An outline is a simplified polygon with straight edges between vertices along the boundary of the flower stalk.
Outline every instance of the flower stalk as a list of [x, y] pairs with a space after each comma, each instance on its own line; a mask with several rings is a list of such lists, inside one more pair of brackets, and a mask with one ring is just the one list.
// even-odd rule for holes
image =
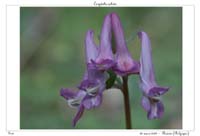
[[132, 128], [131, 121], [131, 113], [130, 102], [129, 98], [128, 83], [128, 76], [124, 76], [122, 77], [123, 81], [123, 85], [122, 90], [124, 98], [124, 102], [125, 114], [126, 125], [126, 129], [131, 129]]

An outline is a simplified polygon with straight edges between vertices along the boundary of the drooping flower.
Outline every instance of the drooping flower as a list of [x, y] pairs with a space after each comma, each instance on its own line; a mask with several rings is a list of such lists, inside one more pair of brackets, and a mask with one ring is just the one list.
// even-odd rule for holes
[[73, 117], [72, 125], [75, 126], [77, 122], [81, 117], [84, 111], [84, 105], [82, 103], [83, 100], [86, 95], [86, 92], [82, 90], [77, 91], [71, 90], [73, 89], [62, 88], [60, 91], [60, 95], [66, 99], [69, 106], [73, 108], [77, 108], [77, 112], [74, 118]]
[[145, 32], [142, 31], [138, 33], [138, 36], [141, 42], [141, 48], [140, 67], [140, 88], [142, 89], [143, 93], [142, 102], [141, 102], [143, 107], [148, 113], [147, 115], [148, 119], [152, 119], [161, 118], [163, 115], [164, 111], [164, 107], [162, 102], [160, 96], [167, 92], [170, 89], [167, 87], [162, 87], [157, 85], [155, 78], [154, 70], [152, 61], [151, 50], [151, 45], [150, 40], [148, 36]]
[[98, 49], [94, 42], [93, 37], [94, 34], [92, 30], [88, 30], [85, 40], [85, 47], [86, 59], [87, 69], [84, 75], [83, 79], [78, 87], [79, 90], [77, 91], [71, 90], [73, 89], [62, 88], [60, 92], [60, 95], [64, 97], [67, 101], [69, 106], [72, 107], [77, 108], [78, 111], [77, 112], [73, 120], [73, 126], [75, 126], [77, 122], [81, 117], [84, 111], [84, 109], [89, 109], [97, 107], [101, 104], [102, 100], [102, 94], [105, 89], [105, 83], [107, 78], [106, 77], [105, 73], [96, 69], [91, 68], [91, 61], [97, 57]]
[[[84, 90], [91, 96], [96, 98], [97, 100], [95, 104], [94, 101], [96, 100], [92, 99], [91, 99], [91, 105], [91, 106], [86, 105], [84, 106], [88, 108], [86, 109], [89, 109], [93, 107], [99, 106], [99, 105], [101, 102], [102, 97], [102, 93], [105, 88], [105, 84], [107, 77], [107, 76], [103, 71], [99, 71], [99, 70], [92, 67], [91, 68], [92, 62], [92, 60], [96, 59], [96, 58], [98, 54], [98, 50], [99, 50], [96, 45], [94, 41], [94, 33], [92, 30], [88, 30], [87, 35], [86, 33], [85, 44], [85, 49], [86, 59], [87, 69], [84, 76], [83, 80], [79, 86], [78, 88]], [[88, 100], [87, 103], [89, 103]], [[92, 97], [87, 97], [90, 98]]]
[[111, 45], [112, 32], [111, 31], [111, 14], [107, 14], [109, 15], [106, 15], [104, 20], [101, 32], [100, 39], [100, 44], [98, 57], [94, 60], [92, 60], [93, 63], [96, 68], [96, 69], [101, 70], [107, 70], [114, 66], [115, 65], [114, 58]]
[[117, 14], [116, 13], [112, 13], [111, 15], [112, 21], [112, 28], [114, 33], [116, 46], [116, 64], [114, 68], [113, 68], [117, 74], [121, 75], [122, 76], [130, 74], [134, 74], [139, 73], [139, 63], [132, 59], [131, 55], [130, 54], [126, 45], [126, 41], [125, 41], [123, 29], [119, 18]]

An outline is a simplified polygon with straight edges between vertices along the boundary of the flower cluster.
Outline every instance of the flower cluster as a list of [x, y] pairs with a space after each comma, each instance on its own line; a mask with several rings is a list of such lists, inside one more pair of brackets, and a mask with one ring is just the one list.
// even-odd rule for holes
[[[167, 87], [162, 87], [158, 86], [155, 80], [154, 72], [151, 53], [151, 46], [148, 34], [142, 31], [138, 32], [138, 36], [141, 42], [141, 54], [140, 61], [135, 61], [128, 50], [126, 43], [122, 26], [119, 18], [116, 13], [111, 13], [105, 16], [100, 36], [100, 42], [97, 46], [94, 41], [94, 33], [92, 30], [88, 30], [86, 34], [85, 41], [86, 66], [87, 66], [84, 76], [80, 84], [77, 88], [77, 90], [74, 90], [66, 88], [61, 88], [60, 95], [66, 99], [69, 106], [77, 109], [78, 110], [73, 120], [73, 126], [75, 126], [77, 122], [81, 117], [85, 109], [89, 110], [90, 109], [100, 106], [102, 100], [103, 92], [107, 89], [113, 87], [114, 83], [112, 80], [111, 84], [109, 81], [113, 79], [112, 74], [116, 79], [116, 76], [124, 77], [131, 74], [135, 74], [140, 76], [140, 86], [143, 95], [141, 103], [147, 114], [148, 119], [153, 119], [162, 117], [164, 111], [164, 107], [160, 98], [160, 96], [167, 92], [169, 88]], [[114, 36], [115, 42], [116, 45], [112, 45], [112, 36]], [[116, 49], [113, 52], [113, 46]]]

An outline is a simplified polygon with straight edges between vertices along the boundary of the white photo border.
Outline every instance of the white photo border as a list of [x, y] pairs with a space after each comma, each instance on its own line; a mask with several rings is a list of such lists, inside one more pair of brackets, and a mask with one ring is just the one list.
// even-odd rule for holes
[[[39, 6], [25, 5], [21, 5], [6, 5], [6, 131], [10, 133], [15, 132], [36, 132], [36, 134], [42, 132], [47, 133], [51, 135], [54, 135], [58, 133], [61, 135], [65, 135], [66, 133], [71, 134], [81, 135], [82, 136], [95, 133], [96, 131], [100, 135], [110, 133], [114, 133], [117, 135], [127, 134], [131, 133], [142, 134], [141, 132], [146, 132], [144, 131], [161, 134], [164, 129], [158, 130], [145, 129], [139, 130], [140, 129], [124, 130], [79, 130], [71, 130], [67, 129], [65, 130], [61, 129], [41, 130], [20, 130], [19, 124], [20, 122], [20, 61], [20, 28], [19, 30], [20, 24], [20, 7], [35, 7]], [[183, 77], [182, 81], [183, 95], [182, 104], [183, 108], [182, 113], [183, 125], [182, 130], [189, 134], [188, 130], [189, 131], [195, 131], [195, 66], [195, 38], [194, 40], [195, 34], [195, 5], [187, 5], [177, 6], [171, 5], [166, 7], [182, 7], [182, 45], [183, 49], [182, 64], [182, 77]], [[170, 129], [169, 131], [180, 131], [180, 129]], [[56, 7], [64, 7], [60, 5], [56, 5]], [[54, 7], [54, 5], [50, 5], [50, 7]], [[144, 7], [150, 7], [148, 6], [141, 6]], [[183, 91], [185, 90], [191, 90], [189, 91]], [[139, 7], [137, 6], [134, 5], [134, 7]], [[157, 6], [155, 7], [161, 7]], [[166, 6], [161, 6], [162, 7]]]

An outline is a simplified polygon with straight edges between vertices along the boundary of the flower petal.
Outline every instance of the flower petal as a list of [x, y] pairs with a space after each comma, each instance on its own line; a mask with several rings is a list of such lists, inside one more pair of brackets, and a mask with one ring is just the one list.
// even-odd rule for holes
[[77, 91], [75, 96], [74, 97], [67, 100], [68, 104], [71, 108], [75, 108], [79, 107], [79, 106], [82, 102], [85, 97], [86, 97], [87, 93], [85, 91], [81, 90]]
[[83, 114], [84, 110], [84, 106], [83, 105], [79, 105], [81, 106], [79, 107], [77, 112], [74, 118], [73, 119], [72, 124], [74, 128], [76, 124]]
[[105, 17], [101, 32], [100, 41], [99, 54], [95, 61], [93, 61], [93, 63], [99, 71], [100, 70], [107, 70], [113, 66], [115, 64], [114, 59], [114, 58], [111, 45], [111, 35], [112, 37], [111, 28], [111, 14], [109, 14]]
[[161, 118], [163, 116], [164, 112], [164, 106], [162, 102], [160, 100], [157, 104], [157, 107], [158, 111], [157, 112], [158, 118]]
[[66, 99], [67, 100], [74, 98], [77, 94], [76, 92], [70, 89], [66, 88], [62, 88], [60, 91], [60, 95]]
[[116, 49], [118, 54], [128, 53], [129, 55], [128, 49], [126, 45], [126, 42], [124, 37], [124, 33], [121, 23], [119, 16], [115, 13], [113, 13], [111, 14], [112, 22], [112, 26], [114, 33], [116, 45], [117, 48]]
[[86, 58], [87, 64], [92, 62], [91, 61], [91, 60], [95, 60], [98, 54], [98, 49], [94, 41], [94, 32], [92, 30], [88, 30], [86, 34], [85, 43], [85, 48]]
[[151, 47], [150, 41], [146, 33], [144, 32], [139, 32], [138, 35], [141, 41], [141, 49], [140, 66], [140, 75], [141, 81], [144, 86], [147, 86], [151, 88], [154, 85], [156, 85], [155, 80], [153, 64], [152, 62]]
[[161, 101], [157, 101], [159, 102], [153, 103], [151, 105], [151, 110], [149, 111], [147, 117], [148, 115], [148, 119], [154, 119], [161, 118], [163, 116], [164, 110], [164, 106]]
[[153, 87], [149, 90], [148, 95], [150, 97], [157, 97], [164, 94], [165, 93], [170, 89], [167, 87]]
[[102, 100], [102, 95], [97, 95], [94, 97], [90, 97], [84, 100], [83, 103], [84, 107], [87, 109], [91, 109], [97, 107], [101, 104]]
[[79, 89], [84, 90], [86, 91], [88, 87], [89, 88], [94, 87], [98, 85], [97, 81], [93, 80], [85, 79], [85, 81], [84, 79], [78, 87]]
[[133, 60], [130, 56], [124, 55], [117, 55], [116, 59], [116, 63], [117, 63], [113, 68], [113, 69], [115, 72], [116, 73], [119, 75], [123, 76], [131, 74], [138, 74], [139, 72], [139, 63], [135, 61], [133, 61]]
[[141, 103], [142, 105], [142, 106], [146, 112], [150, 111], [151, 107], [149, 99], [147, 97], [143, 96], [142, 99]]
[[159, 96], [163, 94], [168, 91], [169, 88], [167, 87], [159, 87], [156, 82], [155, 80], [155, 76], [154, 71], [152, 59], [151, 46], [151, 44], [148, 35], [144, 32], [142, 31], [138, 33], [139, 39], [140, 37], [141, 45], [141, 49], [140, 66], [140, 86], [144, 93], [150, 97]]
[[132, 59], [131, 55], [130, 54], [126, 45], [126, 41], [125, 41], [123, 29], [121, 24], [120, 19], [116, 13], [112, 13], [111, 18], [112, 16], [112, 27], [114, 32], [116, 47], [116, 63], [117, 63], [115, 67], [113, 68], [118, 75], [124, 76], [128, 74], [133, 74], [131, 73], [138, 74], [139, 72], [139, 63]]

